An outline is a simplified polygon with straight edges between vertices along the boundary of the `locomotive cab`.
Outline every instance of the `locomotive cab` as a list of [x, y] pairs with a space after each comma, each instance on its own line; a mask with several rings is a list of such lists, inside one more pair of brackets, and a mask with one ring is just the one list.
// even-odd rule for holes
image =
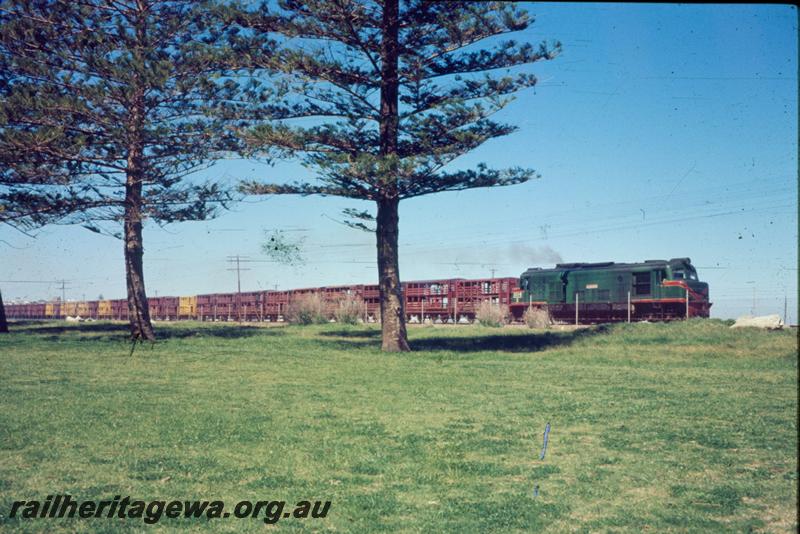
[[695, 268], [688, 257], [669, 260], [668, 269], [669, 280], [678, 281], [684, 281], [689, 289], [708, 295], [708, 283], [700, 282]]
[[673, 269], [672, 270], [672, 280], [690, 280], [699, 281], [698, 276], [695, 268], [690, 264], [685, 264]]

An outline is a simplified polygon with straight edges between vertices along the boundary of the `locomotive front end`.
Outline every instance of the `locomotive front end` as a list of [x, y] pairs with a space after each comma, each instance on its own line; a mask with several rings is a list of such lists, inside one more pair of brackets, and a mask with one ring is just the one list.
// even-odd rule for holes
[[688, 298], [688, 316], [709, 318], [711, 304], [708, 283], [700, 281], [695, 268], [689, 258], [676, 258], [669, 260], [667, 272], [668, 278], [661, 283], [666, 289]]

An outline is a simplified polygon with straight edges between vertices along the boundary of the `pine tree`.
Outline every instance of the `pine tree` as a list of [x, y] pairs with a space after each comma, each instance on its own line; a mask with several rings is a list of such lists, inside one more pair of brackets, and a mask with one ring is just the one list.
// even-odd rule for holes
[[[463, 2], [399, 1], [319, 0], [308, 1], [282, 0], [271, 13], [266, 5], [248, 19], [250, 27], [261, 32], [277, 32], [284, 37], [284, 49], [272, 61], [255, 66], [283, 73], [289, 92], [274, 116], [284, 119], [261, 124], [249, 132], [250, 146], [300, 155], [305, 164], [316, 171], [316, 181], [280, 185], [250, 181], [241, 186], [249, 194], [307, 194], [333, 195], [376, 202], [375, 224], [383, 338], [383, 351], [408, 351], [398, 260], [399, 202], [404, 199], [446, 191], [519, 184], [535, 176], [533, 170], [517, 168], [496, 170], [480, 165], [470, 170], [453, 170], [447, 165], [486, 141], [515, 131], [515, 127], [492, 120], [491, 116], [511, 102], [513, 93], [536, 84], [536, 78], [523, 67], [538, 61], [552, 59], [560, 49], [559, 43], [534, 46], [498, 37], [527, 28], [532, 21], [527, 12], [508, 2]], [[316, 117], [315, 125], [291, 120]]]
[[228, 74], [234, 72], [239, 48], [268, 50], [266, 44], [238, 34], [235, 24], [225, 25], [226, 9], [206, 1], [110, 0], [4, 0], [0, 2], [0, 198], [0, 221], [25, 230], [52, 223], [81, 224], [92, 231], [114, 235], [123, 240], [131, 334], [134, 340], [154, 340], [144, 284], [142, 226], [147, 219], [161, 224], [206, 218], [230, 197], [218, 183], [200, 183], [190, 176], [238, 146], [231, 121], [238, 104], [258, 92], [258, 84], [244, 86]]

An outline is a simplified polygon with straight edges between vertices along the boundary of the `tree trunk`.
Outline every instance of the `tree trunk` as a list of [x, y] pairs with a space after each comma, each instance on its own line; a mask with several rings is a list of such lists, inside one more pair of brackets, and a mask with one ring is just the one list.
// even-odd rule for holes
[[392, 352], [409, 351], [405, 321], [404, 302], [399, 274], [398, 247], [398, 224], [399, 220], [398, 211], [399, 203], [397, 199], [378, 201], [376, 227], [379, 278], [381, 318], [382, 326], [382, 350]]
[[146, 295], [143, 271], [143, 251], [141, 209], [141, 180], [133, 184], [129, 174], [128, 184], [126, 188], [126, 197], [124, 231], [124, 249], [127, 289], [127, 295], [131, 336], [133, 341], [156, 340], [149, 314], [149, 307]]
[[[399, 274], [398, 235], [398, 209], [400, 200], [397, 189], [397, 177], [389, 170], [388, 175], [379, 177], [381, 182], [378, 186], [380, 190], [377, 206], [376, 230], [382, 330], [382, 350], [392, 352], [409, 351], [405, 321], [404, 304]], [[398, 112], [398, 100], [399, 88], [398, 69], [399, 47], [398, 43], [399, 27], [399, 9], [398, 0], [386, 0], [384, 4], [382, 23], [381, 76], [381, 101], [379, 130], [380, 134], [380, 154], [389, 158], [396, 157], [397, 151], [399, 117]]]
[[0, 333], [8, 333], [8, 328], [7, 323], [4, 306], [2, 298], [2, 292], [0, 292]]
[[124, 228], [124, 248], [129, 316], [132, 341], [156, 340], [149, 314], [149, 308], [145, 288], [143, 270], [142, 209], [143, 178], [145, 169], [143, 164], [144, 156], [143, 130], [144, 126], [144, 92], [138, 87], [132, 101], [130, 122], [128, 126], [129, 140], [129, 148], [127, 164]]
[[[140, 215], [136, 216], [134, 212], [139, 213], [138, 206], [130, 204], [126, 202], [124, 230], [124, 241], [128, 307], [131, 335], [133, 341], [156, 340], [149, 314], [149, 307], [146, 295], [143, 271], [143, 259], [142, 226]], [[136, 189], [129, 186], [125, 190]]]

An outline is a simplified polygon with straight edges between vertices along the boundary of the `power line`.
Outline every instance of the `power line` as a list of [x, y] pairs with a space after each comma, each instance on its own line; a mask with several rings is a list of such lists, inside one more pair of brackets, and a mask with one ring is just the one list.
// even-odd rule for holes
[[[782, 215], [788, 213], [794, 213], [794, 205], [789, 204], [776, 206], [774, 202], [768, 202], [766, 206], [756, 202], [749, 205], [727, 206], [717, 201], [712, 205], [701, 204], [697, 205], [707, 209], [711, 207], [716, 208], [717, 212], [694, 215], [685, 215], [685, 210], [693, 207], [684, 205], [677, 209], [666, 210], [662, 213], [667, 216], [644, 223], [640, 222], [625, 221], [626, 218], [632, 218], [632, 214], [621, 214], [610, 217], [604, 217], [605, 222], [611, 219], [623, 219], [601, 228], [595, 227], [585, 228], [585, 217], [574, 218], [566, 216], [567, 225], [559, 225], [563, 232], [547, 235], [548, 238], [572, 237], [586, 234], [633, 229], [702, 219], [761, 212], [770, 210], [775, 215]], [[492, 239], [496, 243], [501, 244], [538, 241], [543, 239], [527, 237], [521, 239], [516, 238], [507, 231], [490, 231], [481, 233], [470, 232], [468, 237], [461, 238], [472, 243], [481, 238]], [[412, 247], [417, 250], [443, 250], [439, 245], [451, 245], [457, 241], [448, 237], [445, 241], [437, 243], [434, 249], [429, 242], [421, 246], [410, 242], [400, 243], [405, 247]], [[350, 247], [374, 247], [374, 243], [342, 243], [311, 245], [323, 249], [332, 249]], [[571, 212], [561, 212], [556, 214], [542, 216], [542, 220], [549, 220], [563, 218], [565, 214]], [[465, 228], [471, 228], [471, 225], [458, 225], [450, 228], [454, 231]], [[570, 222], [580, 224], [581, 228], [577, 229], [569, 229]], [[791, 208], [792, 212], [775, 212], [775, 209]], [[413, 233], [404, 235], [403, 240], [413, 238], [417, 235]], [[528, 218], [521, 219], [517, 218], [505, 221], [527, 221]], [[507, 238], [500, 241], [494, 240], [495, 236]], [[595, 210], [604, 205], [591, 206]], [[616, 204], [606, 204], [611, 207]], [[572, 210], [578, 213], [582, 210]], [[766, 201], [761, 197], [760, 202]], [[786, 197], [780, 195], [781, 200]]]
[[28, 280], [0, 280], [0, 283], [26, 283], [45, 284], [49, 284], [67, 282], [71, 282], [71, 280], [64, 280], [58, 279], [60, 280], [32, 280], [34, 281]]
[[55, 284], [60, 284], [61, 288], [61, 302], [66, 302], [65, 294], [67, 289], [75, 289], [72, 287], [68, 287], [65, 285], [69, 282], [73, 282], [73, 280], [60, 279], [62, 280], [0, 280], [0, 283], [6, 284], [10, 283], [29, 284], [46, 284], [50, 285]]

